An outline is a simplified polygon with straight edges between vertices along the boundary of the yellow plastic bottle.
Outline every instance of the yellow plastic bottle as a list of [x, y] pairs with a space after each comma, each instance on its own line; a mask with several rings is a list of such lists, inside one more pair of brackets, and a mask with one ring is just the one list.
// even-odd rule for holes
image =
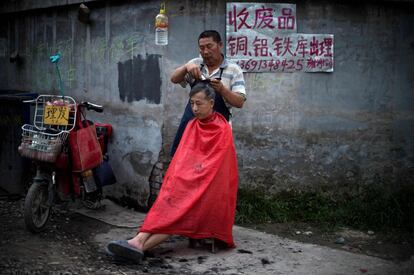
[[165, 13], [165, 4], [164, 2], [161, 6], [159, 14], [155, 17], [155, 44], [158, 45], [167, 45], [168, 43], [168, 18], [166, 14]]

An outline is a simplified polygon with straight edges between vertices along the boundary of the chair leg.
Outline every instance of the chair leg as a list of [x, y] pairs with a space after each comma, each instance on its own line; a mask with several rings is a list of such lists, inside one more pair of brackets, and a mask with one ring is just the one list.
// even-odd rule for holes
[[192, 249], [206, 247], [210, 247], [211, 253], [216, 253], [217, 249], [217, 243], [216, 239], [212, 238], [204, 239], [196, 239], [188, 238], [189, 241], [188, 246], [190, 248], [194, 248]]
[[211, 252], [213, 253], [217, 252], [216, 251], [215, 243], [216, 243], [214, 238], [211, 238]]
[[208, 246], [206, 247], [210, 247], [211, 253], [216, 253], [217, 249], [215, 248], [217, 248], [216, 244], [216, 240], [213, 238], [209, 238], [204, 240], [207, 241], [204, 243]]

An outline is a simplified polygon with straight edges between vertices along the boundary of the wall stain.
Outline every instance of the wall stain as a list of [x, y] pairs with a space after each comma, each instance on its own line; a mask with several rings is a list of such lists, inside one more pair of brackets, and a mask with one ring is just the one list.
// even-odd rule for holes
[[130, 163], [134, 170], [137, 174], [147, 176], [149, 177], [149, 173], [151, 172], [153, 164], [151, 161], [152, 160], [153, 152], [149, 151], [141, 152], [136, 151], [132, 151], [124, 155], [122, 158], [123, 161], [126, 160]]
[[161, 74], [159, 64], [160, 55], [150, 54], [144, 58], [140, 55], [133, 58], [122, 63], [118, 62], [118, 72], [119, 76], [118, 85], [121, 100], [129, 102], [142, 100], [145, 99], [152, 103], [160, 104], [161, 94]]

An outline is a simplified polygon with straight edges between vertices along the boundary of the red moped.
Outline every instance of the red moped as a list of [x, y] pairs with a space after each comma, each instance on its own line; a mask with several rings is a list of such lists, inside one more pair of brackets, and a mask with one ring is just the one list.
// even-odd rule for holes
[[112, 133], [112, 125], [95, 123], [96, 135], [102, 154], [102, 161], [96, 167], [83, 171], [74, 171], [72, 166], [74, 157], [69, 144], [68, 137], [72, 131], [77, 131], [79, 123], [91, 125], [91, 121], [85, 119], [86, 111], [91, 110], [98, 112], [103, 112], [102, 106], [88, 102], [77, 103], [71, 96], [45, 95], [40, 95], [36, 99], [24, 102], [35, 104], [35, 109], [33, 119], [33, 124], [26, 124], [22, 126], [22, 140], [18, 149], [21, 156], [32, 159], [36, 172], [29, 186], [24, 205], [24, 221], [28, 230], [35, 233], [43, 230], [49, 219], [53, 205], [64, 202], [73, 201], [78, 198], [83, 205], [89, 208], [97, 209], [101, 207], [102, 193], [102, 186], [112, 184], [116, 181], [108, 161], [107, 145]]

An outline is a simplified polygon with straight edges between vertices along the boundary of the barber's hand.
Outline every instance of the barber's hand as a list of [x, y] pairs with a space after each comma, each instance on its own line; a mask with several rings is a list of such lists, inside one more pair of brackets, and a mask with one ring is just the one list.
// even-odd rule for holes
[[224, 84], [220, 81], [222, 80], [216, 79], [212, 79], [210, 80], [210, 84], [214, 89], [215, 91], [221, 94], [222, 94], [223, 88], [224, 90]]
[[199, 66], [193, 63], [189, 63], [185, 65], [187, 66], [186, 67], [187, 73], [189, 73], [196, 79], [201, 79], [201, 71]]

